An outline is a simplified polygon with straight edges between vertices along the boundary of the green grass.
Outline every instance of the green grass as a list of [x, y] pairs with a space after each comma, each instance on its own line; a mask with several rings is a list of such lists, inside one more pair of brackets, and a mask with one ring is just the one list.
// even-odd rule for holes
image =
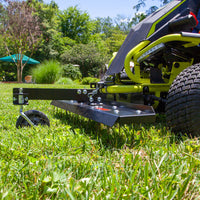
[[62, 85], [28, 85], [0, 84], [0, 199], [96, 199], [167, 199], [200, 199], [200, 142], [198, 138], [190, 139], [186, 137], [178, 138], [167, 128], [163, 119], [158, 120], [155, 124], [126, 125], [119, 128], [118, 125], [112, 128], [107, 127], [73, 114], [66, 114], [50, 105], [50, 101], [31, 101], [29, 106], [24, 107], [24, 110], [33, 109], [39, 110], [43, 112], [49, 117], [51, 124], [51, 128], [43, 127], [16, 129], [15, 126], [16, 120], [19, 115], [19, 107], [12, 105], [12, 87], [67, 87]]

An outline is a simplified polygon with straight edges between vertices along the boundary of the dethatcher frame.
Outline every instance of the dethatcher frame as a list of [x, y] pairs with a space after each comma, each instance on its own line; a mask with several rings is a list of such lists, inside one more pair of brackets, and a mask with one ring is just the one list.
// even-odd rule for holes
[[53, 100], [50, 104], [70, 112], [75, 113], [104, 124], [108, 126], [113, 126], [116, 122], [121, 124], [125, 123], [140, 122], [151, 122], [155, 121], [155, 114], [154, 110], [151, 106], [135, 104], [126, 103], [122, 103], [114, 101], [107, 101], [104, 95], [101, 94], [95, 91], [97, 90], [85, 89], [57, 89], [35, 88], [13, 88], [13, 105], [20, 105], [20, 113], [23, 118], [28, 121], [29, 125], [34, 126], [34, 124], [29, 117], [23, 111], [23, 105], [28, 105], [28, 100]]

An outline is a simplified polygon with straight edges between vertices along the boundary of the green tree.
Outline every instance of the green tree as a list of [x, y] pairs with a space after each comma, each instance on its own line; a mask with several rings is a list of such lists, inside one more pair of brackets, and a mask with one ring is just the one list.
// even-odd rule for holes
[[110, 51], [107, 45], [106, 41], [106, 37], [104, 33], [94, 33], [96, 34], [92, 34], [90, 37], [90, 43], [94, 44], [95, 46], [99, 51], [100, 53], [101, 51], [101, 54], [106, 56], [109, 52]]
[[22, 55], [17, 60], [13, 60], [17, 68], [17, 78], [18, 82], [22, 82], [22, 76], [23, 70], [26, 64], [27, 63], [22, 63], [23, 56], [27, 53], [31, 57], [36, 49], [41, 40], [41, 36], [40, 23], [38, 17], [34, 13], [36, 12], [29, 2], [13, 0], [15, 1], [5, 0], [1, 6], [1, 13], [4, 13], [0, 17], [1, 22], [0, 31], [2, 35], [3, 39], [3, 43], [9, 55], [14, 54]]
[[[12, 64], [14, 63], [0, 62], [0, 81], [16, 81], [17, 70], [15, 65]], [[7, 53], [7, 52], [3, 42], [3, 38], [1, 34], [0, 37], [0, 57], [2, 57], [8, 54]]]
[[105, 38], [107, 38], [111, 36], [112, 34], [112, 32], [115, 28], [114, 23], [112, 18], [108, 17], [104, 18], [98, 18], [94, 20], [95, 28], [93, 31], [93, 33], [100, 33], [105, 35]]
[[83, 43], [85, 44], [89, 42], [90, 36], [92, 32], [94, 27], [92, 22], [90, 19], [89, 15], [85, 12], [83, 12], [80, 10], [75, 6], [76, 7], [70, 7], [59, 14], [60, 23], [61, 31], [63, 35], [63, 37], [67, 37], [77, 42], [78, 43]]
[[128, 17], [124, 15], [117, 15], [116, 19], [115, 17], [114, 19], [114, 23], [116, 27], [116, 28], [125, 33], [128, 34], [132, 26], [132, 20]]
[[62, 32], [58, 29], [60, 29], [60, 20], [58, 16], [60, 12], [56, 3], [52, 0], [50, 4], [46, 4], [42, 1], [34, 0], [32, 3], [35, 8], [37, 12], [37, 14], [42, 24], [43, 39], [43, 43], [40, 44], [40, 47], [37, 52], [36, 55], [39, 59], [40, 60], [53, 59], [58, 59], [59, 57], [64, 51], [67, 47], [67, 44], [75, 43], [71, 39], [63, 37], [63, 36]]
[[156, 11], [159, 7], [164, 5], [168, 3], [173, 0], [160, 0], [161, 4], [159, 5], [153, 5], [154, 2], [152, 0], [152, 6], [151, 6], [144, 12], [138, 12], [142, 7], [146, 7], [146, 1], [148, 0], [138, 0], [137, 4], [133, 6], [133, 9], [136, 10], [135, 15], [132, 19], [131, 24], [134, 25], [135, 25], [141, 21], [147, 16]]
[[123, 43], [127, 35], [127, 34], [119, 30], [114, 30], [116, 31], [113, 31], [110, 37], [105, 40], [107, 41], [105, 41], [107, 46], [109, 50], [109, 54], [111, 55], [115, 52], [117, 52]]

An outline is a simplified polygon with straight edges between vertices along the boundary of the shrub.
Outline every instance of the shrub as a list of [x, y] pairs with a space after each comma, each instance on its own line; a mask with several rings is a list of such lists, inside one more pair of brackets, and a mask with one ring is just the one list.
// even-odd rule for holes
[[60, 64], [58, 62], [51, 60], [53, 61], [46, 61], [43, 63], [39, 65], [35, 68], [32, 71], [33, 80], [37, 83], [42, 84], [51, 84], [58, 80], [61, 70]]
[[16, 81], [16, 73], [12, 72], [7, 72], [3, 71], [1, 72], [0, 73], [0, 81]]
[[77, 79], [73, 81], [76, 85], [81, 85], [82, 83], [82, 81]]
[[91, 83], [95, 82], [99, 82], [100, 80], [100, 79], [89, 77], [85, 77], [84, 79], [83, 77], [82, 84], [85, 85], [89, 85]]
[[69, 78], [67, 78], [63, 77], [59, 79], [55, 84], [59, 84], [68, 85], [72, 85], [75, 83]]
[[82, 77], [82, 75], [80, 71], [79, 66], [78, 66], [71, 64], [66, 64], [68, 65], [63, 65], [62, 68], [62, 77], [67, 77], [73, 79], [71, 80], [76, 80], [76, 79], [80, 80]]
[[80, 66], [80, 70], [83, 76], [84, 77], [91, 76], [95, 77], [99, 76], [100, 71], [102, 71], [107, 61], [107, 56], [106, 56], [101, 52], [98, 49], [94, 44], [78, 44], [71, 47], [73, 48], [65, 52], [65, 53], [61, 55], [62, 64], [63, 63], [70, 63], [77, 64]]
[[[13, 63], [1, 62], [0, 65], [0, 81], [17, 81], [17, 69], [15, 65]], [[26, 70], [27, 65], [25, 68]]]

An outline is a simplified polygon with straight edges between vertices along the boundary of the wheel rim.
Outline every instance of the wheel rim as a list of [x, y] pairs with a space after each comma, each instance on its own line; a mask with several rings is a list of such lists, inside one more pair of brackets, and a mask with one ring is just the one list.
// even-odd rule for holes
[[[42, 125], [48, 125], [48, 124], [45, 119], [38, 115], [29, 115], [31, 116], [27, 116], [34, 124], [35, 126]], [[21, 125], [24, 126], [30, 126], [30, 124], [24, 119]]]

